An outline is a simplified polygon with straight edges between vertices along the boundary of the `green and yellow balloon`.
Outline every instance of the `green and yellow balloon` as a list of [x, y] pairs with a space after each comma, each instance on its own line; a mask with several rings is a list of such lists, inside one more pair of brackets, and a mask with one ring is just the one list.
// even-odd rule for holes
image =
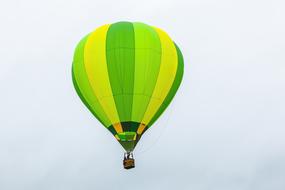
[[165, 110], [173, 98], [181, 82], [183, 74], [183, 57], [181, 52], [178, 47], [166, 33], [160, 29], [146, 24], [135, 22], [116, 22], [118, 23], [103, 25], [83, 38], [77, 46], [75, 51], [72, 69], [73, 82], [76, 90], [82, 101], [92, 113], [115, 137], [127, 152], [133, 151], [136, 145], [145, 131], [153, 125], [153, 124]]

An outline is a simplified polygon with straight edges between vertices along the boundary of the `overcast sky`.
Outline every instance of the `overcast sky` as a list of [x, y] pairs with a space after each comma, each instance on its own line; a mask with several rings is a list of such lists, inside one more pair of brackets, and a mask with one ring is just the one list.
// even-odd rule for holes
[[[139, 190], [175, 189], [184, 190], [285, 190], [285, 42], [284, 1], [272, 0], [184, 0], [143, 0], [139, 1], [101, 0], [51, 0], [47, 1], [29, 0], [2, 0], [0, 7], [0, 66], [0, 190], [11, 190]], [[79, 99], [73, 87], [71, 77], [71, 66], [74, 48], [81, 38], [98, 26], [123, 20], [144, 22], [164, 29], [180, 47], [185, 59], [185, 71], [182, 84], [173, 102], [166, 112], [150, 130], [146, 132], [135, 151], [136, 168], [128, 171], [123, 169], [122, 163], [123, 149], [107, 130], [92, 116]]]

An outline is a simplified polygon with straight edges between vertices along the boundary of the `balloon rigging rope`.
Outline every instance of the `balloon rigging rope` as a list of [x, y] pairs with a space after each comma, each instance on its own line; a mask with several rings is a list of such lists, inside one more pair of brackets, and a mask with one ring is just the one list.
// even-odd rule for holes
[[[165, 132], [168, 127], [169, 127], [169, 123], [170, 119], [172, 116], [175, 105], [175, 97], [173, 101], [172, 99], [171, 105], [169, 105], [168, 110], [169, 108], [168, 113], [166, 117], [165, 122], [165, 123], [162, 127], [162, 129], [159, 135], [160, 136], [157, 136], [151, 144], [143, 150], [136, 152], [136, 156], [137, 155], [142, 155], [149, 151], [150, 150], [158, 143], [162, 136]], [[163, 123], [164, 122], [160, 121], [155, 125], [160, 125], [160, 124], [162, 125]], [[136, 151], [136, 149], [134, 150]]]

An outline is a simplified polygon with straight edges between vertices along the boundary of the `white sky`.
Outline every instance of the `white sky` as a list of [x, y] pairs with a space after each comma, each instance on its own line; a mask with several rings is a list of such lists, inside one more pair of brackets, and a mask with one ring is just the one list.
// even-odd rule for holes
[[[285, 53], [285, 22], [284, 1], [272, 0], [215, 0], [158, 0], [129, 1], [109, 0], [51, 0], [47, 1], [25, 0], [2, 0], [0, 8], [0, 52], [1, 57], [0, 82], [0, 190], [91, 190], [144, 189], [215, 190], [285, 190], [285, 120]], [[136, 169], [127, 171], [122, 168], [122, 149], [109, 132], [97, 122], [79, 100], [72, 85], [71, 76], [71, 65], [74, 47], [83, 36], [102, 24], [115, 22], [123, 20], [144, 22], [164, 29], [181, 48], [185, 61], [185, 73], [183, 83], [175, 99], [163, 117], [143, 137], [136, 149]]]

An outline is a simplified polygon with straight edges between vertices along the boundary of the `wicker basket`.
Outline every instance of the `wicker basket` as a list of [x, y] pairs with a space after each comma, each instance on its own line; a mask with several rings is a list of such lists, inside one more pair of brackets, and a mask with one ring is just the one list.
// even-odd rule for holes
[[130, 169], [135, 167], [135, 160], [131, 158], [127, 159], [125, 159], [123, 160], [123, 164], [125, 169]]

